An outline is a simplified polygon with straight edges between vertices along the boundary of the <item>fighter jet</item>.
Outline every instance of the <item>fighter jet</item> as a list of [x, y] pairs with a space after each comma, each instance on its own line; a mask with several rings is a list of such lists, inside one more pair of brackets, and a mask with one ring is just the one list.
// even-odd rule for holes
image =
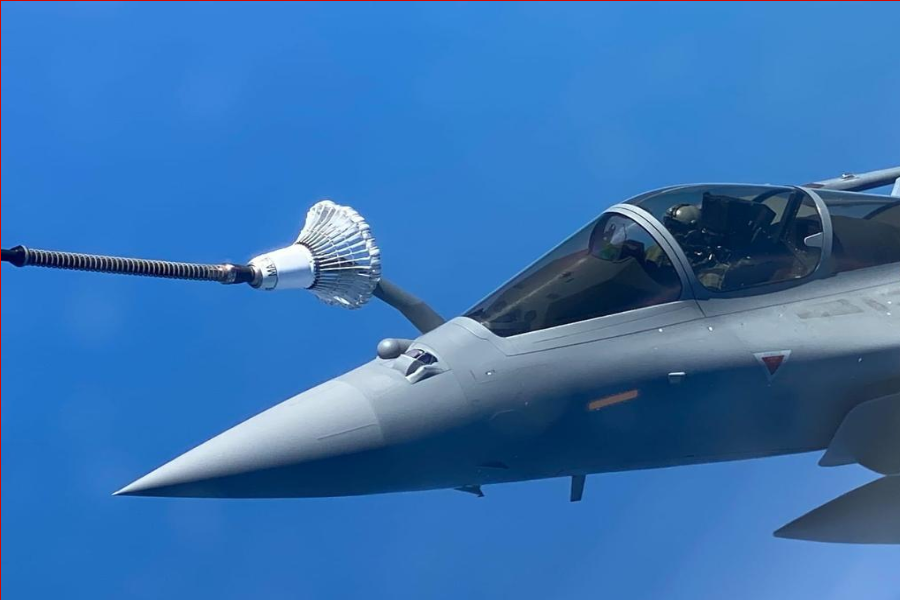
[[[899, 167], [800, 185], [704, 184], [674, 186], [646, 193], [612, 207], [463, 314], [447, 322], [422, 301], [382, 277], [381, 255], [369, 225], [354, 209], [327, 201], [314, 205], [296, 243], [239, 265], [197, 265], [15, 248], [3, 251], [3, 260], [17, 266], [37, 266], [247, 284], [262, 290], [307, 289], [329, 304], [357, 309], [375, 296], [401, 311], [422, 333], [417, 339], [386, 338], [373, 351], [373, 361], [286, 401], [204, 443], [116, 492], [123, 496], [218, 498], [304, 498], [452, 489], [481, 496], [487, 485], [551, 478], [571, 478], [570, 501], [581, 501], [587, 475], [824, 451], [822, 467], [859, 464], [883, 477], [805, 515], [776, 532], [779, 537], [843, 543], [900, 544], [900, 171]], [[896, 182], [891, 196], [864, 193]]]

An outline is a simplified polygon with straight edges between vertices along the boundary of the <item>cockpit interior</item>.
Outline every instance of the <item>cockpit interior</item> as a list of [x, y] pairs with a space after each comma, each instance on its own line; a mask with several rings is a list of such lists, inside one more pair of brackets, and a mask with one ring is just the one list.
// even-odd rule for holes
[[732, 292], [756, 286], [801, 279], [810, 275], [819, 264], [823, 242], [823, 225], [815, 203], [804, 191], [793, 188], [779, 188], [724, 186], [692, 186], [644, 199], [635, 205], [651, 213], [671, 234], [684, 252], [696, 277], [706, 289], [716, 292]]

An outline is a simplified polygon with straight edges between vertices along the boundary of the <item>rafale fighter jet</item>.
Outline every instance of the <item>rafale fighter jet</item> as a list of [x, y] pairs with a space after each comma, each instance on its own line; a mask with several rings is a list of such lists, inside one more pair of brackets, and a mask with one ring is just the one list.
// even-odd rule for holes
[[[248, 284], [263, 290], [307, 288], [327, 303], [355, 309], [374, 296], [399, 309], [423, 333], [417, 340], [386, 338], [373, 361], [276, 406], [197, 447], [118, 491], [118, 495], [220, 498], [282, 498], [357, 495], [449, 488], [480, 495], [484, 485], [558, 477], [571, 477], [571, 501], [580, 501], [589, 474], [764, 457], [825, 450], [821, 466], [860, 464], [883, 477], [809, 513], [775, 533], [786, 538], [855, 543], [900, 543], [900, 167], [798, 186], [714, 184], [675, 186], [644, 194], [612, 207], [464, 314], [447, 322], [420, 300], [382, 278], [380, 253], [367, 223], [354, 210], [326, 201], [314, 206], [296, 243], [241, 265], [200, 265], [44, 251], [18, 247], [1, 252], [11, 264]], [[892, 196], [860, 193], [896, 182]]]

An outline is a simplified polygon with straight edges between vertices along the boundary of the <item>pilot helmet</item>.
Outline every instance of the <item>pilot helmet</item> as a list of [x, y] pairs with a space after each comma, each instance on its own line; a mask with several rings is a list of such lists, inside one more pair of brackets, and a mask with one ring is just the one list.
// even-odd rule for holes
[[664, 219], [664, 224], [671, 230], [679, 232], [686, 232], [696, 229], [698, 223], [701, 215], [701, 210], [697, 205], [684, 203], [686, 204], [675, 204], [666, 211]]

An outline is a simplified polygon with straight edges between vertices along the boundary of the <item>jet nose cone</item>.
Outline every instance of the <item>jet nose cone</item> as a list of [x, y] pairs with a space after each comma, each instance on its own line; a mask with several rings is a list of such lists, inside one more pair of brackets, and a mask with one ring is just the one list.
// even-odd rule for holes
[[383, 445], [382, 431], [370, 400], [356, 387], [343, 381], [333, 380], [274, 407], [201, 445], [118, 491], [115, 495], [242, 498], [287, 497], [326, 494], [313, 486], [321, 486], [329, 462], [378, 448]]

